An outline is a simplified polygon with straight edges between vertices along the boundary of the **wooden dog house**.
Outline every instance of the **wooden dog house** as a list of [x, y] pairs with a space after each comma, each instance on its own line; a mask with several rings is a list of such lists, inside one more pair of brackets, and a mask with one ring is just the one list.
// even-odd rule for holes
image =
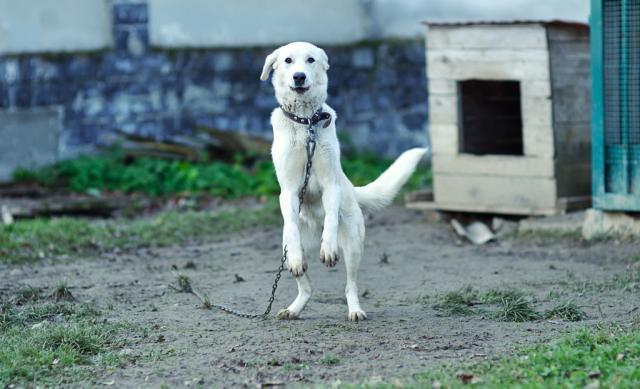
[[434, 202], [432, 208], [444, 210], [517, 214], [557, 214], [576, 206], [588, 206], [591, 188], [590, 167], [590, 118], [591, 96], [589, 37], [588, 26], [580, 23], [524, 21], [520, 22], [460, 23], [427, 23], [427, 71], [429, 98], [429, 127], [433, 157]]

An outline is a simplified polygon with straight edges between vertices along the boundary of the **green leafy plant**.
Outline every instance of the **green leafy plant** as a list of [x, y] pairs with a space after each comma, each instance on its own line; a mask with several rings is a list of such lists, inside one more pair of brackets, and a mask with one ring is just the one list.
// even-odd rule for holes
[[[194, 162], [153, 158], [141, 158], [130, 160], [124, 158], [120, 152], [112, 152], [108, 154], [95, 156], [82, 156], [75, 159], [60, 162], [51, 166], [35, 170], [16, 169], [13, 176], [14, 181], [21, 182], [35, 183], [46, 186], [65, 187], [74, 192], [98, 194], [102, 191], [114, 191], [128, 193], [141, 193], [152, 196], [161, 196], [190, 193], [205, 193], [231, 199], [246, 196], [274, 195], [280, 192], [272, 162], [269, 160], [239, 155], [231, 162]], [[389, 166], [392, 161], [370, 154], [348, 154], [343, 157], [342, 162], [344, 171], [357, 186], [371, 182]], [[428, 184], [431, 178], [429, 169], [420, 169], [411, 179], [409, 187], [413, 188]]]

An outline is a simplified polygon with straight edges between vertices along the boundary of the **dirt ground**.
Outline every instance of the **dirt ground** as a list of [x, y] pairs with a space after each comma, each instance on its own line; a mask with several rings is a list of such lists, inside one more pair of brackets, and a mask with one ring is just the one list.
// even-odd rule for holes
[[[636, 293], [608, 281], [630, 270], [629, 258], [640, 253], [638, 243], [601, 242], [589, 244], [567, 239], [508, 239], [477, 248], [459, 241], [446, 223], [428, 223], [422, 213], [394, 206], [368, 221], [365, 255], [360, 274], [360, 290], [369, 321], [349, 323], [344, 295], [345, 272], [342, 264], [329, 271], [317, 261], [310, 263], [309, 270], [315, 293], [301, 320], [290, 321], [241, 319], [215, 310], [199, 309], [196, 297], [170, 289], [167, 285], [175, 280], [175, 267], [191, 278], [193, 285], [216, 302], [228, 303], [246, 311], [264, 311], [280, 252], [280, 229], [274, 228], [237, 234], [231, 239], [194, 246], [149, 250], [84, 259], [64, 264], [42, 264], [20, 267], [0, 265], [0, 283], [11, 288], [20, 286], [51, 287], [65, 278], [79, 301], [92, 301], [105, 310], [108, 318], [126, 320], [149, 330], [149, 339], [126, 349], [137, 361], [95, 377], [94, 383], [108, 383], [120, 387], [203, 385], [221, 387], [285, 384], [294, 385], [377, 382], [402, 378], [447, 364], [501, 357], [520, 346], [554, 338], [580, 327], [605, 322], [623, 322], [637, 315], [640, 301]], [[543, 320], [522, 323], [504, 322], [481, 316], [445, 317], [432, 308], [438, 294], [469, 285], [481, 291], [494, 287], [515, 287], [529, 294], [540, 308], [550, 305], [554, 295], [573, 300], [586, 311], [588, 318], [577, 323]], [[287, 273], [281, 281], [272, 315], [290, 303], [296, 294], [295, 283]], [[386, 254], [389, 263], [380, 260]]]

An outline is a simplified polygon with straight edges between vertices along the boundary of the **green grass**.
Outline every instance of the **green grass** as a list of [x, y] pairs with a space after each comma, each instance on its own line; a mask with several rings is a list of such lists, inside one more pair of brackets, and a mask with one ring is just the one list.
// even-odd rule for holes
[[542, 313], [536, 311], [532, 304], [522, 291], [511, 288], [492, 288], [483, 293], [469, 286], [459, 289], [445, 293], [438, 297], [436, 302], [432, 307], [442, 316], [462, 316], [483, 314], [492, 319], [501, 321], [518, 322], [535, 321], [543, 318], [552, 319], [559, 319], [569, 321], [579, 321], [586, 318], [586, 314], [576, 305], [572, 302], [563, 302]]
[[505, 298], [501, 300], [499, 307], [497, 310], [491, 313], [492, 317], [496, 320], [514, 322], [520, 322], [533, 321], [539, 319], [540, 315], [532, 308], [528, 300], [523, 297], [519, 297], [515, 298]]
[[[280, 193], [272, 162], [267, 159], [257, 159], [239, 155], [232, 163], [220, 162], [194, 162], [170, 160], [155, 158], [141, 158], [128, 161], [118, 150], [101, 156], [84, 156], [35, 170], [16, 169], [12, 178], [17, 182], [34, 183], [46, 186], [65, 187], [75, 192], [97, 194], [104, 190], [128, 193], [142, 193], [152, 196], [160, 196], [190, 193], [204, 193], [225, 198], [272, 195]], [[342, 165], [345, 172], [355, 185], [362, 185], [370, 182], [377, 177], [391, 164], [392, 160], [381, 158], [373, 154], [356, 154], [348, 153], [342, 157]], [[427, 185], [432, 178], [429, 169], [419, 169], [407, 186], [411, 188]]]
[[462, 316], [474, 314], [475, 312], [471, 307], [479, 302], [479, 296], [477, 291], [470, 286], [468, 286], [457, 290], [448, 292], [441, 296], [436, 304], [432, 307], [442, 315], [447, 316]]
[[130, 326], [124, 323], [99, 320], [100, 312], [92, 305], [66, 302], [58, 303], [39, 301], [20, 306], [7, 303], [0, 306], [0, 387], [15, 385], [19, 387], [28, 386], [56, 386], [89, 378], [92, 369], [114, 367], [127, 361], [116, 352], [126, 343], [124, 333], [131, 330]]
[[[514, 357], [505, 358], [497, 362], [488, 362], [469, 367], [466, 371], [474, 377], [481, 387], [524, 387], [528, 388], [571, 387], [581, 388], [596, 381], [603, 387], [638, 387], [640, 383], [640, 332], [583, 330], [552, 343], [526, 349]], [[458, 379], [445, 374], [440, 380], [445, 386], [454, 387], [462, 386]]]
[[89, 255], [115, 249], [130, 249], [153, 246], [161, 247], [193, 241], [201, 241], [236, 232], [241, 230], [259, 226], [277, 225], [282, 222], [276, 202], [269, 202], [260, 207], [213, 212], [195, 211], [182, 212], [170, 211], [159, 213], [155, 217], [133, 220], [90, 221], [85, 219], [70, 218], [39, 219], [19, 221], [7, 226], [0, 226], [0, 262], [13, 263], [33, 262], [41, 259], [65, 255], [70, 256]]
[[583, 388], [591, 384], [599, 384], [595, 387], [620, 388], [634, 388], [640, 386], [640, 330], [602, 330], [584, 329], [552, 342], [522, 349], [513, 355], [496, 360], [464, 365], [448, 365], [437, 370], [416, 374], [410, 379], [401, 378], [391, 383], [382, 383], [371, 385], [342, 385], [344, 387], [391, 388], [419, 388], [437, 386], [448, 388], [476, 387], [481, 388]]
[[326, 354], [324, 355], [318, 359], [318, 362], [322, 365], [326, 366], [330, 366], [338, 364], [340, 362], [339, 358], [331, 354]]
[[584, 320], [587, 316], [585, 312], [578, 306], [574, 303], [569, 301], [570, 302], [563, 302], [555, 306], [548, 310], [544, 314], [544, 318], [549, 319], [559, 319], [567, 321], [579, 321]]

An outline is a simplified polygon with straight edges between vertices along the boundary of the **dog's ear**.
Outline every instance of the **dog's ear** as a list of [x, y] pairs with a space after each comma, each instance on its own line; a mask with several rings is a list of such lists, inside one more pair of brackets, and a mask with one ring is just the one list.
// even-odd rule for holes
[[268, 80], [270, 74], [272, 69], [275, 69], [277, 65], [276, 63], [278, 56], [278, 49], [276, 49], [270, 54], [266, 57], [265, 61], [260, 78], [263, 81]]
[[321, 64], [325, 71], [329, 69], [330, 68], [327, 55], [323, 49], [318, 49], [320, 50], [321, 58]]

